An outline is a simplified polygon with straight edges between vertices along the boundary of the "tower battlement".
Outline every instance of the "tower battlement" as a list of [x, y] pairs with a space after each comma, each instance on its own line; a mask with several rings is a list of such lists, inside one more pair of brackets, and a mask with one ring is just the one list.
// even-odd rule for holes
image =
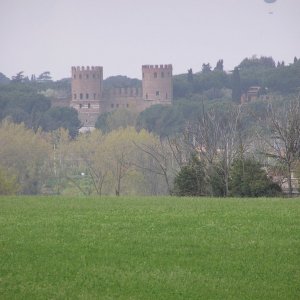
[[143, 65], [142, 68], [143, 70], [152, 69], [168, 69], [172, 70], [172, 65], [170, 64], [164, 64], [166, 65], [160, 64], [162, 65]]
[[[102, 83], [103, 77], [103, 67], [101, 66], [86, 66], [88, 67], [80, 66], [74, 66], [71, 68], [72, 78], [73, 81], [77, 79], [84, 79], [84, 81], [88, 80], [92, 80], [99, 79]], [[78, 81], [77, 85], [81, 84]], [[81, 85], [83, 84], [82, 82]]]
[[82, 67], [78, 66], [72, 66], [71, 70], [73, 71], [71, 72], [75, 72], [92, 71], [98, 71], [103, 72], [103, 67], [101, 66], [85, 66], [87, 67], [81, 66]]

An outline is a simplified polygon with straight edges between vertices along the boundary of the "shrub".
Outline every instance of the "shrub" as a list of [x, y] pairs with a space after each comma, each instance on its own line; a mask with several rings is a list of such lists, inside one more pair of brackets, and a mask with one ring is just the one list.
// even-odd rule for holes
[[242, 196], [240, 197], [248, 196], [252, 197], [267, 196], [276, 196], [281, 192], [281, 188], [268, 177], [266, 172], [258, 162], [253, 159], [248, 158], [246, 159], [238, 159], [233, 162], [231, 173], [231, 176], [229, 184], [230, 194], [233, 196]]
[[179, 196], [200, 196], [205, 194], [206, 190], [206, 186], [205, 173], [203, 165], [201, 161], [195, 156], [193, 156], [187, 165], [183, 167], [175, 178], [174, 183], [174, 193]]

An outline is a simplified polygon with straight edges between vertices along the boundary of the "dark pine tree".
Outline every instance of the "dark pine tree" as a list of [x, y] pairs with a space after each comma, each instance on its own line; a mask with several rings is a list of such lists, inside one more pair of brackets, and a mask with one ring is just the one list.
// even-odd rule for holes
[[241, 158], [234, 161], [232, 166], [230, 182], [229, 183], [230, 192], [231, 196], [246, 197], [275, 196], [281, 193], [281, 189], [278, 184], [274, 183], [267, 175], [266, 171], [262, 167], [259, 162], [249, 158], [245, 159]]
[[175, 178], [174, 183], [174, 193], [179, 196], [198, 196], [205, 195], [206, 193], [207, 181], [206, 183], [204, 167], [201, 161], [194, 155], [190, 160], [188, 165], [183, 167]]

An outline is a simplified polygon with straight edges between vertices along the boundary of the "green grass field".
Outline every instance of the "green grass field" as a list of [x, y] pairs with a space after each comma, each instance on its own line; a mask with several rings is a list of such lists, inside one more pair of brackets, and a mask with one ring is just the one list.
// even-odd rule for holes
[[28, 197], [1, 197], [0, 202], [0, 299], [300, 299], [300, 199], [229, 199], [153, 197], [135, 198], [116, 198], [110, 197], [94, 198]]

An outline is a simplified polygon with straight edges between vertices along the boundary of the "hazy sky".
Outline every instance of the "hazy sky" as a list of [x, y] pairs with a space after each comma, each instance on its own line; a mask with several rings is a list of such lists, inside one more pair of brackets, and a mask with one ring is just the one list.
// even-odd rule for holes
[[0, 0], [0, 72], [10, 77], [23, 70], [26, 75], [39, 74], [48, 69], [56, 80], [70, 76], [70, 68], [74, 65], [99, 65], [104, 67], [104, 77], [119, 75], [141, 78], [141, 64], [173, 64], [174, 74], [184, 73], [191, 67], [195, 72], [201, 70], [202, 64], [208, 62], [214, 67], [218, 59], [224, 59], [224, 67], [228, 71], [241, 62], [243, 58], [255, 55], [271, 56], [276, 60], [284, 60], [287, 64], [293, 61], [294, 56], [300, 57], [300, 0], [277, 0], [275, 4], [267, 4], [262, 0]]

